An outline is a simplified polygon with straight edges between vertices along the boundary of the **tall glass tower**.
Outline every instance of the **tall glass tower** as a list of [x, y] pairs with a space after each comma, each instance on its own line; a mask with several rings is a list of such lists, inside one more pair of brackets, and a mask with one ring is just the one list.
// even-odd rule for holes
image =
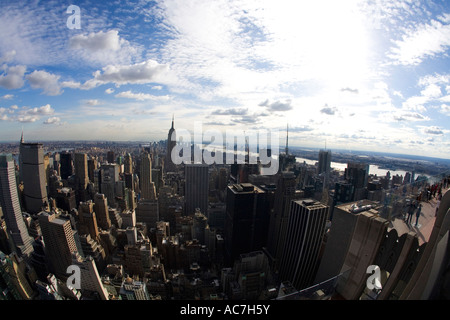
[[16, 248], [15, 248], [21, 255], [28, 256], [33, 250], [32, 242], [34, 240], [29, 236], [28, 231], [23, 218], [19, 200], [16, 179], [14, 161], [11, 154], [0, 154], [0, 202], [8, 231]]

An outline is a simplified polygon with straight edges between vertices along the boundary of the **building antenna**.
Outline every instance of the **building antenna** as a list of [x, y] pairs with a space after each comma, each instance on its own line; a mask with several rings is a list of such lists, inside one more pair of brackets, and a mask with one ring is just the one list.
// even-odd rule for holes
[[287, 156], [288, 154], [288, 124], [287, 122], [286, 137], [286, 143], [285, 152]]

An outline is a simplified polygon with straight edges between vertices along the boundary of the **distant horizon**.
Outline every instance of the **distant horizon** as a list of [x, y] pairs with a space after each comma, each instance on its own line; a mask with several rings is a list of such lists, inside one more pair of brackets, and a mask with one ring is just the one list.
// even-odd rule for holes
[[[407, 160], [419, 160], [424, 159], [428, 161], [437, 160], [448, 162], [450, 165], [450, 158], [442, 158], [430, 156], [426, 156], [408, 153], [401, 153], [389, 152], [366, 150], [351, 149], [315, 147], [310, 146], [289, 145], [289, 149], [299, 149], [305, 151], [314, 151], [327, 150], [332, 152], [335, 151], [345, 154], [359, 153], [363, 155], [377, 154], [378, 155], [387, 155], [391, 156], [395, 158], [401, 159], [401, 157], [412, 157], [412, 159], [404, 159]], [[68, 140], [28, 140], [28, 139], [24, 142], [36, 143], [40, 143], [45, 144], [46, 142], [53, 143], [76, 143], [129, 143], [144, 144], [164, 142], [168, 139], [152, 140]], [[0, 144], [15, 144], [19, 145], [20, 141], [8, 140], [10, 141], [0, 141]], [[280, 152], [285, 150], [285, 146], [280, 144], [279, 148]]]

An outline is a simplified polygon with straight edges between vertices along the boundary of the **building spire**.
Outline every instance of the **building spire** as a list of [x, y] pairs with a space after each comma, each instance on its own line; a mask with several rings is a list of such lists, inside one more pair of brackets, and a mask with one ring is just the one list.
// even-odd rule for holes
[[20, 142], [22, 145], [24, 143], [23, 132], [23, 128], [22, 126], [22, 130]]
[[288, 124], [287, 122], [286, 137], [286, 143], [285, 152], [287, 156], [288, 154]]
[[171, 128], [174, 129], [174, 113], [172, 116], [172, 124]]

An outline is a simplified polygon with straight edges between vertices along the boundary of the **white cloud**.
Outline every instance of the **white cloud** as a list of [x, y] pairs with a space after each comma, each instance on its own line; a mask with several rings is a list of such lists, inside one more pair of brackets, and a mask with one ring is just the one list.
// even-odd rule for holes
[[394, 90], [393, 93], [395, 96], [399, 96], [398, 97], [403, 99], [404, 98], [403, 94], [399, 91]]
[[49, 118], [42, 123], [46, 124], [59, 124], [60, 122], [60, 118], [58, 117], [51, 117]]
[[287, 111], [292, 109], [291, 100], [287, 100], [284, 103], [278, 100], [274, 102], [270, 103], [269, 100], [265, 100], [265, 101], [257, 105], [266, 107], [269, 111]]
[[11, 94], [7, 94], [1, 97], [0, 98], [7, 100], [9, 100], [13, 98], [15, 96]]
[[4, 73], [0, 75], [0, 87], [3, 87], [7, 89], [16, 89], [21, 88], [24, 84], [24, 75], [26, 71], [26, 66], [20, 65], [16, 65], [18, 66], [5, 67], [5, 69]]
[[441, 89], [438, 85], [434, 84], [430, 84], [423, 90], [421, 92], [422, 95], [429, 98], [437, 98], [441, 96], [442, 94]]
[[431, 75], [432, 74], [421, 77], [417, 83], [421, 86], [437, 85], [442, 84], [446, 84], [450, 82], [450, 74], [435, 74]]
[[112, 94], [115, 90], [113, 88], [109, 88], [105, 90], [105, 93], [110, 94]]
[[329, 115], [333, 115], [337, 112], [337, 108], [335, 107], [330, 107], [327, 105], [326, 105], [320, 109], [320, 111], [321, 113]]
[[248, 114], [248, 109], [246, 108], [228, 108], [226, 109], [218, 109], [212, 112], [211, 114], [214, 115], [228, 115], [239, 116], [243, 116]]
[[0, 63], [3, 63], [12, 61], [15, 55], [16, 55], [16, 51], [14, 50], [12, 50], [7, 52], [1, 57], [0, 58]]
[[176, 83], [171, 83], [171, 89], [181, 92], [193, 92], [202, 99], [211, 99], [219, 97], [231, 98], [238, 102], [242, 102], [251, 94], [267, 94], [278, 93], [292, 85], [295, 89], [304, 80], [324, 80], [324, 84], [334, 81], [342, 86], [366, 77], [371, 72], [368, 62], [368, 36], [365, 32], [364, 20], [359, 14], [356, 2], [346, 2], [345, 6], [332, 1], [321, 1], [315, 2], [289, 1], [280, 3], [253, 1], [232, 1], [194, 2], [165, 1], [159, 5], [155, 15], [162, 20], [164, 28], [170, 32], [170, 37], [161, 50], [163, 61], [169, 64], [177, 79]]
[[141, 101], [148, 100], [168, 100], [171, 98], [170, 97], [166, 95], [162, 96], [157, 96], [149, 94], [143, 93], [134, 93], [129, 90], [130, 91], [121, 92], [115, 95], [115, 97], [121, 98], [125, 98], [134, 99]]
[[46, 104], [46, 105], [39, 107], [31, 108], [31, 109], [27, 107], [23, 107], [21, 111], [20, 112], [21, 115], [34, 115], [38, 116], [45, 115], [50, 115], [54, 113], [54, 109], [49, 105], [51, 104]]
[[414, 96], [409, 98], [404, 102], [402, 104], [402, 109], [406, 111], [414, 111], [425, 112], [427, 108], [423, 105], [425, 104], [430, 100], [428, 97], [424, 96]]
[[116, 51], [121, 48], [120, 39], [119, 35], [117, 30], [111, 30], [107, 32], [100, 31], [97, 33], [91, 33], [87, 35], [80, 34], [73, 36], [70, 40], [70, 48], [75, 49], [85, 49], [92, 52], [103, 50], [109, 50]]
[[444, 131], [440, 128], [436, 126], [432, 126], [428, 127], [423, 127], [423, 132], [427, 134], [438, 135], [443, 135], [444, 133]]
[[439, 112], [447, 116], [450, 116], [450, 105], [444, 104], [442, 104], [439, 109]]
[[153, 60], [148, 60], [140, 63], [129, 65], [109, 65], [103, 68], [102, 71], [98, 70], [94, 73], [94, 78], [87, 81], [83, 84], [83, 88], [90, 89], [103, 84], [112, 83], [118, 86], [126, 84], [143, 84], [161, 81], [163, 81], [165, 73], [168, 72], [168, 66], [157, 62]]
[[97, 99], [89, 99], [84, 101], [85, 103], [86, 104], [90, 106], [95, 106], [101, 104], [101, 102]]
[[139, 58], [142, 50], [138, 46], [133, 46], [126, 40], [120, 37], [118, 30], [110, 30], [106, 32], [102, 31], [89, 33], [88, 35], [79, 34], [72, 37], [69, 42], [70, 49], [74, 50], [79, 55], [85, 60], [104, 65], [114, 63], [129, 63], [135, 58]]
[[399, 111], [401, 112], [397, 112], [391, 115], [394, 120], [397, 121], [405, 121], [409, 122], [422, 121], [427, 121], [431, 119], [429, 117], [417, 112], [409, 112]]
[[427, 58], [433, 57], [446, 51], [450, 44], [450, 25], [442, 23], [436, 20], [432, 20], [427, 24], [422, 24], [407, 31], [406, 31], [401, 40], [394, 41], [395, 47], [391, 49], [389, 56], [393, 59], [394, 63], [406, 65], [417, 65]]
[[60, 76], [49, 73], [45, 71], [39, 70], [35, 70], [30, 74], [25, 77], [30, 83], [31, 87], [34, 89], [42, 89], [45, 94], [53, 96], [55, 95], [59, 95], [63, 92], [61, 88], [59, 81]]

